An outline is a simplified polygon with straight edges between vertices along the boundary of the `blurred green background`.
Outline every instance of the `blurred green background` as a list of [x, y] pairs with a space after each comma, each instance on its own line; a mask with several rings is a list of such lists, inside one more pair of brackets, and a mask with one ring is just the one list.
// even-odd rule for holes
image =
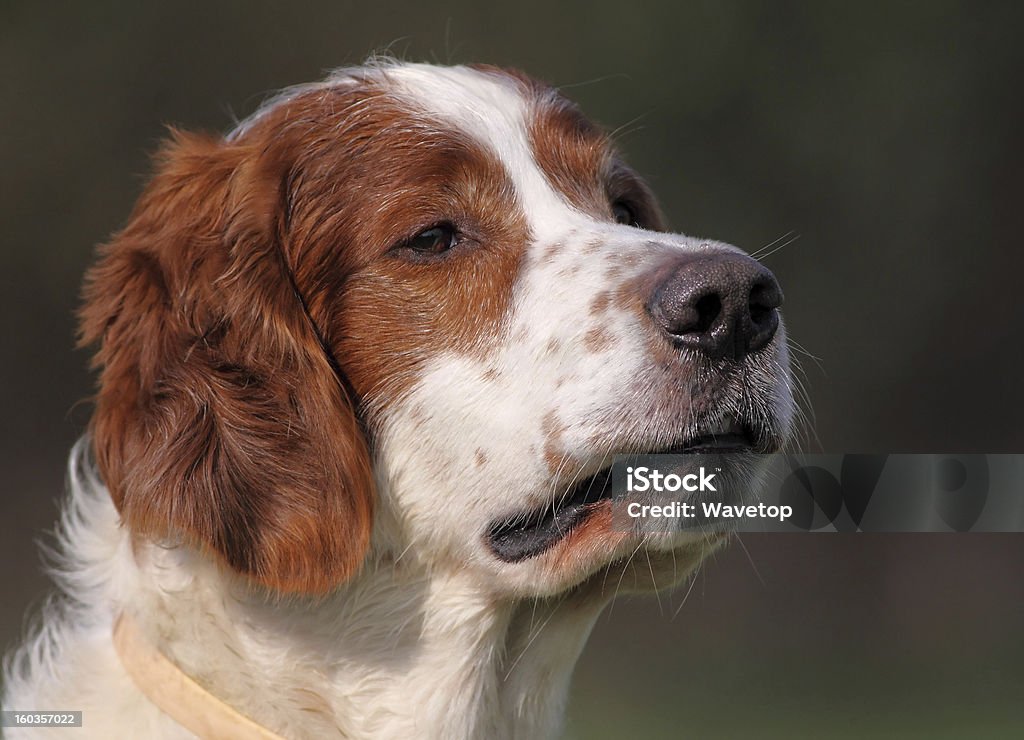
[[[46, 591], [34, 540], [54, 521], [67, 451], [89, 418], [87, 354], [73, 351], [77, 288], [94, 246], [124, 221], [145, 177], [148, 157], [168, 122], [192, 129], [226, 130], [271, 91], [384, 49], [404, 58], [444, 62], [482, 61], [516, 66], [559, 86], [617, 135], [623, 150], [658, 192], [674, 229], [755, 249], [792, 232], [800, 238], [766, 260], [783, 283], [790, 335], [820, 360], [803, 359], [818, 432], [810, 451], [1024, 452], [1021, 285], [1024, 278], [1024, 3], [915, 2], [909, 3], [564, 2], [454, 3], [77, 2], [39, 3], [6, 0], [0, 7], [0, 292], [2, 417], [0, 531], [0, 645], [10, 646], [22, 631], [24, 609]], [[763, 535], [749, 536], [703, 568], [681, 609], [684, 594], [621, 601], [601, 619], [577, 672], [570, 709], [570, 732], [576, 737], [1024, 737], [1024, 535]]]

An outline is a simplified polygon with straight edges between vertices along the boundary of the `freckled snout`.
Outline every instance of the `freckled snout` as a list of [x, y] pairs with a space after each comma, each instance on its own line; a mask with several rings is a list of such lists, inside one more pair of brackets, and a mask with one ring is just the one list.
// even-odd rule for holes
[[648, 304], [648, 310], [659, 329], [677, 345], [696, 350], [713, 359], [730, 359], [737, 362], [767, 345], [776, 333], [779, 325], [778, 309], [784, 297], [773, 273], [755, 260], [745, 255], [729, 252], [682, 255], [667, 272], [667, 276], [656, 286]]

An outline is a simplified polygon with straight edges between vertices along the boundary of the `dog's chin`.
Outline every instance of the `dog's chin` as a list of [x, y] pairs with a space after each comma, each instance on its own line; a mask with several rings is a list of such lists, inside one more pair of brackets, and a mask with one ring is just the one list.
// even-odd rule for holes
[[611, 596], [632, 593], [651, 593], [675, 587], [691, 576], [703, 559], [725, 545], [732, 535], [729, 531], [690, 536], [683, 542], [667, 549], [645, 547], [626, 558], [613, 561], [586, 579], [584, 584], [596, 579], [600, 581], [604, 590], [611, 584]]
[[564, 598], [569, 603], [605, 603], [618, 595], [651, 593], [676, 587], [695, 571], [703, 559], [725, 545], [731, 537], [731, 532], [679, 532], [672, 535], [639, 536], [624, 533], [600, 531], [599, 516], [581, 528], [593, 530], [580, 542], [566, 539], [541, 555], [506, 569], [502, 581], [509, 593], [520, 598]]

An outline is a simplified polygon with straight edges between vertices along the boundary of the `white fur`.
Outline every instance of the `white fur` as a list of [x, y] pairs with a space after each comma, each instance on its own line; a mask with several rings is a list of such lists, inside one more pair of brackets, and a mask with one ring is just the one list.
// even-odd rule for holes
[[[179, 737], [188, 735], [135, 688], [113, 653], [110, 631], [116, 613], [132, 613], [155, 645], [210, 692], [261, 724], [287, 737], [438, 737], [534, 738], [552, 736], [560, 727], [572, 667], [597, 616], [639, 547], [670, 557], [679, 577], [700, 561], [703, 544], [684, 534], [646, 540], [628, 537], [602, 553], [573, 559], [563, 568], [548, 553], [515, 565], [498, 561], [483, 543], [489, 522], [533, 507], [556, 503], [555, 484], [542, 454], [552, 444], [573, 476], [600, 469], [610, 452], [679, 432], [685, 421], [659, 417], [652, 399], [669, 382], [650, 361], [642, 316], [612, 306], [598, 320], [587, 310], [597, 291], [615, 290], [668, 250], [699, 250], [722, 245], [601, 222], [574, 209], [554, 190], [533, 160], [527, 136], [528, 105], [511, 82], [464, 68], [441, 69], [420, 64], [341, 71], [319, 85], [300, 87], [281, 98], [351, 81], [355, 73], [385, 78], [394, 93], [488, 147], [506, 167], [533, 237], [505, 326], [488, 340], [487, 359], [453, 354], [435, 357], [412, 391], [402, 399], [369, 399], [380, 424], [376, 464], [379, 499], [370, 555], [358, 576], [324, 599], [279, 598], [251, 587], [194, 551], [138, 542], [134, 549], [102, 484], [85, 461], [85, 442], [76, 447], [58, 549], [57, 580], [65, 596], [44, 610], [41, 630], [7, 663], [3, 708], [84, 710], [83, 730], [54, 730], [54, 737]], [[773, 412], [788, 426], [791, 401], [783, 370], [788, 362], [780, 332], [772, 355], [777, 371]], [[613, 340], [599, 352], [585, 349], [586, 334], [599, 325]], [[242, 137], [262, 111], [231, 133]]]

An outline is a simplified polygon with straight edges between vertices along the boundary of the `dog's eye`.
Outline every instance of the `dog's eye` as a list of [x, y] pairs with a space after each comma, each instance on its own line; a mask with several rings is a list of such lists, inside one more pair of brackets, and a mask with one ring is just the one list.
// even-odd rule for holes
[[458, 237], [455, 227], [449, 223], [442, 223], [420, 232], [401, 245], [417, 253], [427, 255], [436, 255], [447, 251], [456, 245], [458, 241]]
[[637, 227], [639, 225], [636, 214], [631, 206], [622, 200], [612, 203], [612, 211], [616, 222], [620, 224]]

